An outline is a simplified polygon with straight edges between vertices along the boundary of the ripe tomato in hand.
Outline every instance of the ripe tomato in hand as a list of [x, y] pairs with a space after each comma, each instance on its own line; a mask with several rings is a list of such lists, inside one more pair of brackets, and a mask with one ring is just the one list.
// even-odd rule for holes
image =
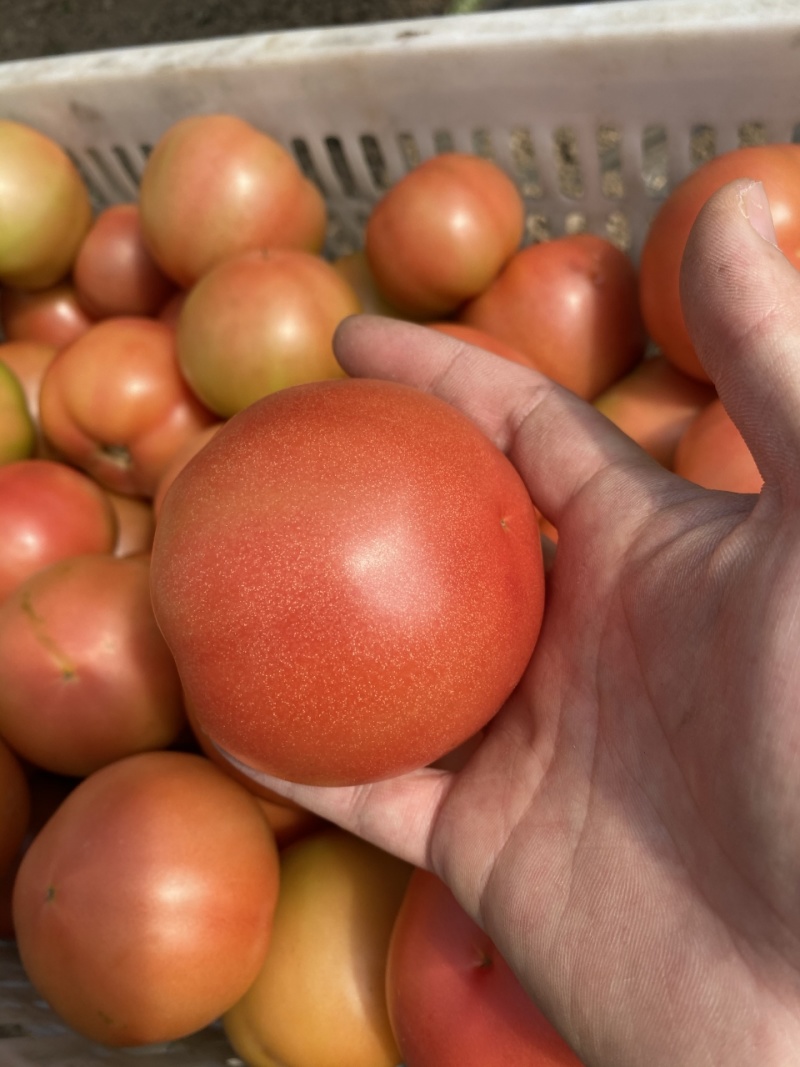
[[579, 234], [532, 245], [516, 253], [492, 284], [485, 291], [462, 308], [457, 317], [460, 322], [487, 332], [523, 354], [532, 366], [585, 399], [592, 399], [625, 373], [642, 357], [646, 339], [638, 304], [637, 275], [631, 259], [607, 239], [591, 234]]
[[642, 250], [639, 275], [641, 307], [648, 332], [665, 356], [684, 372], [702, 381], [709, 381], [691, 342], [682, 313], [679, 288], [680, 269], [684, 251], [691, 228], [700, 211], [713, 192], [734, 179], [747, 178], [762, 181], [770, 203], [778, 245], [795, 267], [800, 267], [800, 144], [770, 144], [735, 149], [706, 162], [681, 182], [669, 195], [650, 225]]
[[232, 1006], [254, 982], [267, 952], [280, 881], [275, 841], [254, 797], [201, 756], [165, 751], [130, 756], [96, 772], [77, 785], [31, 844], [20, 865], [12, 902], [19, 954], [34, 987], [68, 1025], [90, 1039], [110, 1046], [133, 1046], [173, 1040], [203, 1028]]
[[475, 733], [501, 706], [521, 677], [538, 635], [544, 599], [543, 562], [535, 511], [521, 478], [505, 456], [460, 412], [426, 393], [386, 381], [348, 379], [283, 389], [233, 416], [179, 474], [162, 503], [153, 549], [152, 586], [155, 614], [173, 652], [197, 724], [215, 743], [243, 763], [285, 778], [319, 784], [356, 783], [389, 776], [431, 762]]
[[367, 221], [364, 240], [368, 263], [381, 294], [400, 312], [413, 318], [432, 319], [446, 315], [485, 289], [520, 244], [524, 227], [524, 205], [518, 188], [504, 170], [491, 161], [465, 153], [443, 153], [418, 165], [387, 191], [374, 206]]

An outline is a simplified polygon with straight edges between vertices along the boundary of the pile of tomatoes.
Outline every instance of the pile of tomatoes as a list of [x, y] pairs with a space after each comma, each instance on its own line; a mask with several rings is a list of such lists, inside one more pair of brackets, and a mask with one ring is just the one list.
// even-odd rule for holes
[[[659, 462], [701, 485], [757, 492], [761, 476], [696, 357], [683, 323], [678, 292], [679, 264], [689, 227], [712, 190], [737, 176], [762, 179], [773, 206], [779, 243], [790, 256], [800, 247], [790, 203], [800, 180], [800, 148], [781, 144], [737, 150], [703, 165], [670, 194], [654, 221], [638, 264], [605, 237], [583, 233], [525, 246], [525, 204], [509, 175], [487, 158], [447, 152], [415, 167], [373, 206], [361, 251], [331, 261], [323, 255], [328, 220], [324, 198], [278, 141], [233, 115], [188, 117], [165, 132], [146, 163], [138, 200], [93, 213], [84, 183], [61, 147], [32, 128], [0, 120], [0, 937], [15, 939], [31, 983], [68, 1025], [95, 1043], [126, 1047], [173, 1041], [221, 1019], [233, 1049], [250, 1066], [369, 1067], [579, 1063], [443, 884], [257, 786], [220, 752], [196, 721], [203, 694], [181, 651], [231, 585], [228, 549], [204, 572], [205, 600], [189, 607], [161, 577], [152, 596], [152, 549], [161, 527], [174, 555], [198, 540], [203, 510], [215, 510], [230, 483], [241, 493], [222, 517], [240, 541], [259, 475], [239, 478], [235, 462], [247, 465], [250, 437], [232, 428], [253, 424], [262, 443], [266, 421], [286, 409], [287, 389], [347, 381], [334, 353], [333, 336], [342, 319], [363, 311], [409, 320], [545, 373], [599, 408]], [[513, 688], [535, 642], [544, 596], [538, 530], [557, 541], [558, 533], [532, 506], [518, 525], [535, 531], [523, 583], [536, 591], [515, 627], [527, 634], [501, 687]], [[301, 424], [292, 463], [313, 482], [332, 478], [334, 464], [308, 458], [323, 436], [305, 446]], [[234, 665], [224, 687], [245, 692], [256, 669], [229, 641], [219, 658]], [[367, 421], [358, 423], [358, 452], [381, 470], [385, 455]], [[435, 449], [421, 443], [409, 451], [422, 480], [432, 481]], [[315, 747], [313, 714], [293, 742], [293, 760]], [[425, 602], [429, 588], [397, 581], [391, 594]], [[489, 492], [505, 459], [498, 454], [475, 484]], [[381, 631], [382, 678], [400, 637]], [[272, 433], [286, 458], [295, 423]], [[380, 699], [358, 700], [346, 681], [348, 708], [380, 706]], [[465, 679], [458, 696], [476, 687], [473, 666], [459, 663]], [[480, 722], [482, 726], [503, 700], [496, 687]], [[439, 738], [440, 750], [414, 756], [420, 766], [449, 750]], [[449, 508], [448, 490], [437, 489], [438, 507]], [[304, 644], [300, 674], [312, 670]]]

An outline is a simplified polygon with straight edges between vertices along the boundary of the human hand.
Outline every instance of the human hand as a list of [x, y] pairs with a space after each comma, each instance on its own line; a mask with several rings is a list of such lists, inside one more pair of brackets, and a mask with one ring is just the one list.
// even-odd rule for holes
[[695, 227], [683, 267], [685, 315], [704, 363], [758, 463], [766, 483], [760, 496], [717, 493], [696, 487], [661, 468], [592, 408], [534, 372], [407, 324], [368, 318], [346, 322], [336, 339], [339, 358], [352, 375], [395, 378], [432, 391], [467, 413], [513, 459], [535, 502], [560, 532], [541, 635], [525, 677], [464, 767], [457, 773], [431, 768], [365, 787], [327, 789], [297, 786], [258, 776], [273, 788], [444, 879], [588, 1067], [687, 1067], [794, 1064], [800, 1056], [800, 787], [800, 277], [769, 241], [769, 215], [760, 186], [744, 181], [716, 193]]

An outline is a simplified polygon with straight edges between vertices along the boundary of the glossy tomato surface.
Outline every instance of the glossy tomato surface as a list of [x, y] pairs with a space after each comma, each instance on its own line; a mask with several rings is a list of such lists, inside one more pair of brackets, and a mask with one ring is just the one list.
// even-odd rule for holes
[[523, 354], [532, 366], [585, 399], [592, 399], [630, 369], [643, 356], [645, 335], [638, 303], [637, 274], [631, 259], [607, 239], [588, 233], [559, 238], [528, 246], [515, 254], [489, 288], [459, 310], [459, 321], [497, 338]]
[[57, 773], [82, 777], [113, 761], [140, 751], [165, 748], [176, 740], [185, 723], [181, 688], [174, 662], [153, 617], [149, 594], [149, 556], [142, 555], [119, 558], [110, 554], [90, 554], [59, 561], [26, 579], [0, 606], [0, 732], [30, 763]]
[[748, 178], [761, 181], [769, 198], [778, 245], [796, 268], [800, 263], [800, 146], [793, 144], [771, 144], [739, 148], [723, 154], [701, 165], [671, 192], [652, 222], [642, 249], [640, 264], [640, 290], [642, 311], [649, 334], [667, 357], [684, 372], [704, 381], [710, 381], [696, 353], [684, 321], [679, 292], [680, 265], [691, 228], [701, 209], [714, 191], [731, 181]]
[[254, 798], [202, 757], [178, 752], [155, 752], [122, 759], [88, 777], [73, 790], [28, 848], [18, 873], [13, 902], [17, 940], [23, 965], [35, 988], [69, 1026], [95, 1041], [112, 1046], [132, 1046], [173, 1040], [206, 1026], [236, 1002], [252, 984], [266, 956], [278, 890], [279, 872], [275, 842]]
[[406, 1067], [580, 1067], [580, 1061], [534, 1004], [492, 942], [459, 905], [448, 888], [433, 873], [415, 869], [397, 918], [389, 949], [386, 977], [388, 1007], [393, 1030]]
[[538, 635], [543, 605], [543, 566], [535, 511], [520, 476], [502, 453], [462, 414], [436, 398], [400, 384], [368, 380], [345, 380], [294, 387], [265, 398], [229, 420], [178, 476], [162, 502], [153, 550], [152, 585], [155, 614], [171, 647], [198, 724], [220, 747], [246, 764], [294, 780], [330, 784], [373, 780], [431, 762], [473, 734], [497, 711], [521, 677]]
[[524, 204], [517, 186], [501, 167], [489, 160], [465, 153], [451, 152], [434, 156], [414, 168], [384, 194], [373, 208], [367, 222], [364, 241], [369, 267], [383, 296], [403, 314], [420, 319], [437, 318], [447, 314], [486, 288], [520, 244], [524, 227]]
[[139, 200], [145, 242], [163, 271], [183, 288], [194, 284], [207, 270], [229, 257], [251, 249], [288, 247], [317, 252], [323, 247], [327, 223], [325, 202], [317, 188], [305, 178], [291, 154], [277, 141], [236, 116], [226, 114], [194, 115], [173, 124], [157, 142], [142, 175]]
[[274, 921], [270, 949], [259, 976], [242, 999], [224, 1017], [224, 1027], [234, 1048], [250, 1067], [341, 1067], [396, 1067], [401, 1060], [391, 1030], [386, 1003], [385, 978], [389, 940], [411, 871], [407, 864], [342, 830], [331, 828], [289, 846], [281, 855], [281, 887]]

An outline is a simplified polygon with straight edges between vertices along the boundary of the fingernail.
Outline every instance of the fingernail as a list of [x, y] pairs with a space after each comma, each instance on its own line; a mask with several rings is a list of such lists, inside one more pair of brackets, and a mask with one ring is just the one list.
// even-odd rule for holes
[[756, 180], [743, 187], [740, 193], [740, 203], [742, 212], [758, 235], [777, 248], [777, 240], [769, 202], [763, 184]]

